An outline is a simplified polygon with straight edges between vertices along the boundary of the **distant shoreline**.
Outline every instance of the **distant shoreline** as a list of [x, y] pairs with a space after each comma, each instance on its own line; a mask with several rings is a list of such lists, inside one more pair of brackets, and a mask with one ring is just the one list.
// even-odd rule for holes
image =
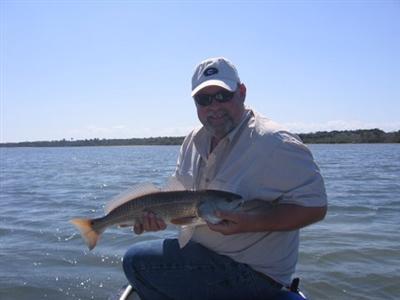
[[[299, 134], [298, 135], [305, 144], [337, 144], [360, 143], [400, 143], [400, 130], [387, 133], [379, 129], [367, 129], [364, 130], [323, 131], [313, 133]], [[123, 146], [156, 145], [181, 145], [185, 137], [180, 137], [158, 137], [142, 138], [120, 139], [97, 139], [99, 138], [80, 140], [70, 140], [42, 141], [7, 143], [0, 143], [0, 147], [71, 147], [94, 146]]]

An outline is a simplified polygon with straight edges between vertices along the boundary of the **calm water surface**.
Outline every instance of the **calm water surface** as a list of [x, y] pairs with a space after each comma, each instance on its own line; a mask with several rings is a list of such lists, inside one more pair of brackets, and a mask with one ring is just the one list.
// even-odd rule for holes
[[[110, 229], [104, 234], [100, 243], [93, 251], [89, 252], [78, 234], [67, 220], [77, 216], [98, 216], [103, 214], [103, 206], [108, 199], [133, 184], [148, 181], [161, 185], [174, 169], [179, 147], [172, 146], [134, 147], [31, 148], [0, 148], [0, 299], [106, 299], [114, 295], [126, 283], [121, 266], [121, 259], [128, 246], [136, 241], [176, 236], [173, 228], [161, 233], [136, 236], [128, 229]], [[313, 299], [400, 299], [400, 145], [309, 145], [325, 178], [329, 201], [329, 211], [325, 221], [308, 227], [302, 231], [299, 263], [296, 274], [302, 278], [301, 287]]]

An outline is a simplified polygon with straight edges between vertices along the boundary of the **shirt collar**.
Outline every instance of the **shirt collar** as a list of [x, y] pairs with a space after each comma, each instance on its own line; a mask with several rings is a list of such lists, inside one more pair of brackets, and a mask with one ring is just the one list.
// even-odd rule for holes
[[244, 123], [246, 123], [248, 119], [249, 119], [251, 114], [252, 114], [250, 109], [245, 109], [245, 110], [239, 123], [235, 128], [224, 137], [225, 140], [225, 138], [227, 139], [231, 142], [238, 132], [242, 127]]

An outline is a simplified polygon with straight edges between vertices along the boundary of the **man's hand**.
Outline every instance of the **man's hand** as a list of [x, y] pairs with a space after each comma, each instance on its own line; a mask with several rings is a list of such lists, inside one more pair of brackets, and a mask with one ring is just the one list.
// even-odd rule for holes
[[250, 221], [251, 217], [248, 213], [242, 212], [217, 211], [215, 215], [223, 220], [220, 223], [214, 224], [207, 222], [209, 228], [214, 231], [227, 235], [235, 234], [239, 233], [248, 232], [249, 230]]
[[162, 219], [151, 212], [144, 212], [142, 217], [143, 221], [143, 223], [137, 222], [134, 226], [134, 232], [139, 235], [140, 234], [147, 231], [156, 231], [165, 230], [167, 226], [166, 227], [166, 223]]

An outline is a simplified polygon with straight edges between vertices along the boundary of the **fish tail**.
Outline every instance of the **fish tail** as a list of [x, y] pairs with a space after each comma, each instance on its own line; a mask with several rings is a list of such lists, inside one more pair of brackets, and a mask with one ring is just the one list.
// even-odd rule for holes
[[96, 245], [102, 233], [104, 232], [105, 228], [103, 228], [99, 230], [94, 229], [92, 225], [92, 219], [80, 219], [76, 218], [78, 219], [73, 219], [69, 221], [80, 231], [82, 237], [85, 241], [90, 251], [91, 250], [96, 246]]

